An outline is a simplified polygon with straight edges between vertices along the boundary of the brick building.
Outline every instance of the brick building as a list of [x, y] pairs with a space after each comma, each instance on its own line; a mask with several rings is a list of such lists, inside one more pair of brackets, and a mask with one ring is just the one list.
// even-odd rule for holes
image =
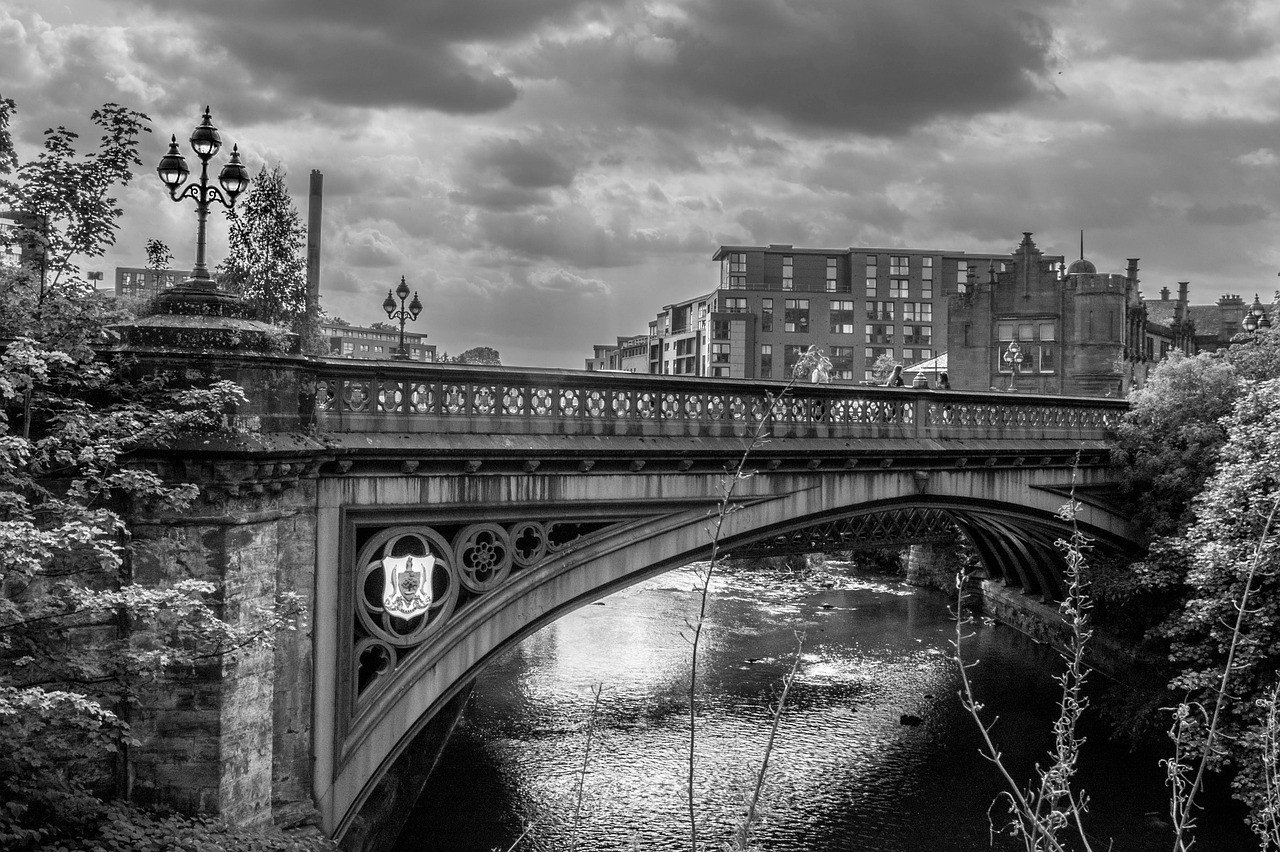
[[833, 382], [866, 382], [877, 359], [885, 355], [908, 368], [944, 355], [952, 388], [1117, 397], [1145, 383], [1149, 370], [1174, 347], [1190, 354], [1226, 346], [1241, 330], [1248, 309], [1239, 296], [1223, 296], [1216, 305], [1190, 306], [1187, 282], [1181, 282], [1177, 300], [1163, 287], [1160, 301], [1145, 302], [1138, 288], [1138, 259], [1130, 259], [1125, 273], [1101, 273], [1082, 255], [1068, 265], [1062, 255], [1044, 255], [1026, 231], [1020, 244], [1008, 255], [924, 249], [800, 249], [787, 245], [721, 247], [712, 258], [720, 263], [720, 285], [709, 293], [664, 307], [649, 324], [649, 335], [618, 339], [618, 344], [597, 345], [587, 368], [715, 377], [785, 379], [803, 351], [815, 344], [833, 361]]
[[[744, 378], [785, 379], [803, 351], [813, 344], [823, 349], [833, 362], [832, 381], [854, 383], [870, 379], [872, 366], [882, 354], [908, 364], [928, 360], [945, 350], [947, 298], [975, 269], [984, 267], [997, 256], [944, 250], [869, 248], [820, 249], [773, 246], [721, 246], [712, 258], [720, 264], [719, 287], [710, 293], [664, 307], [649, 324], [648, 355], [643, 372]], [[607, 345], [596, 347], [596, 364], [609, 364], [614, 356]], [[635, 338], [631, 338], [631, 361], [638, 366]]]

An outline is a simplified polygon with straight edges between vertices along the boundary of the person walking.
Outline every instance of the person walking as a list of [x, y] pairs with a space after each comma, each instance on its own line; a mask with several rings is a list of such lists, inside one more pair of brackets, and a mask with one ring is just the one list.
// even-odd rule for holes
[[951, 388], [947, 373], [943, 372], [937, 374], [935, 389], [944, 390], [950, 390]]
[[904, 387], [905, 385], [902, 375], [903, 366], [900, 364], [894, 364], [893, 372], [884, 385], [887, 387]]

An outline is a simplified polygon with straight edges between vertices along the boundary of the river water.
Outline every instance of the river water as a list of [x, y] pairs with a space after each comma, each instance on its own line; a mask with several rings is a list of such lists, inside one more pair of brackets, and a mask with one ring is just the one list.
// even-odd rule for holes
[[[729, 837], [765, 753], [774, 702], [803, 635], [803, 651], [770, 759], [765, 817], [756, 834], [758, 848], [780, 852], [998, 850], [1022, 848], [989, 832], [1001, 779], [979, 755], [977, 730], [956, 699], [959, 680], [949, 644], [956, 632], [944, 594], [905, 587], [896, 578], [837, 575], [831, 588], [766, 574], [722, 573], [715, 578], [700, 667], [696, 810], [701, 848], [718, 851]], [[692, 570], [672, 571], [569, 614], [488, 665], [394, 852], [487, 852], [507, 849], [528, 829], [516, 850], [661, 850], [689, 848], [687, 804], [689, 629], [697, 604]], [[993, 732], [1013, 777], [1028, 780], [1050, 746], [1059, 658], [1007, 627], [978, 623], [964, 646], [979, 699], [1000, 716]], [[1092, 799], [1087, 825], [1096, 850], [1168, 851], [1167, 795], [1156, 759], [1108, 742], [1102, 730], [1089, 730], [1080, 782]], [[1210, 852], [1257, 849], [1235, 813], [1216, 806], [1204, 821], [1197, 848]]]

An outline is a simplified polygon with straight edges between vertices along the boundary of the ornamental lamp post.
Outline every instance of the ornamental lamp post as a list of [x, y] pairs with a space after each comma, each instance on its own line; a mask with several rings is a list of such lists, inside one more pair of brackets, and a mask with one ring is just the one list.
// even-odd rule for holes
[[1015, 390], [1014, 381], [1020, 365], [1024, 359], [1024, 355], [1017, 340], [1012, 340], [1007, 349], [1002, 356], [1003, 362], [1009, 366], [1011, 371], [1010, 382], [1008, 390], [1011, 391]]
[[1244, 331], [1250, 334], [1254, 334], [1259, 328], [1268, 328], [1272, 325], [1264, 307], [1261, 303], [1258, 295], [1256, 293], [1253, 305], [1246, 313], [1243, 319], [1242, 324]]
[[400, 307], [398, 311], [390, 289], [382, 306], [389, 319], [399, 320], [399, 346], [392, 357], [397, 360], [409, 360], [409, 354], [405, 345], [405, 323], [409, 320], [416, 321], [423, 308], [416, 291], [406, 311], [405, 302], [409, 295], [410, 291], [403, 276], [395, 291], [395, 295], [399, 300]]
[[250, 177], [246, 167], [241, 163], [237, 145], [233, 147], [229, 162], [222, 168], [218, 180], [222, 190], [211, 184], [208, 175], [209, 160], [220, 150], [222, 142], [220, 134], [212, 122], [210, 110], [207, 105], [201, 123], [193, 130], [189, 141], [201, 164], [200, 180], [181, 189], [191, 173], [176, 141], [176, 135], [172, 135], [169, 150], [161, 159], [157, 167], [157, 174], [168, 189], [171, 199], [177, 203], [189, 197], [195, 201], [198, 225], [195, 263], [191, 277], [185, 280], [183, 286], [188, 294], [204, 295], [204, 301], [235, 301], [228, 293], [219, 298], [216, 284], [210, 275], [205, 261], [207, 220], [211, 203], [216, 201], [228, 209], [232, 208], [236, 199], [249, 185]]

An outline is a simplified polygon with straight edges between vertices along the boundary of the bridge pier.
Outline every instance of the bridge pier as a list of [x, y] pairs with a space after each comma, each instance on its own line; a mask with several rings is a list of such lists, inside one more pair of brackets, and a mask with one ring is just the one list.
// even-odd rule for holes
[[[213, 814], [236, 826], [291, 826], [318, 821], [311, 790], [313, 660], [310, 607], [315, 587], [317, 469], [325, 457], [323, 445], [305, 435], [314, 405], [314, 367], [298, 353], [297, 337], [258, 322], [225, 316], [170, 314], [150, 316], [116, 329], [121, 338], [116, 351], [129, 357], [140, 377], [166, 372], [177, 382], [233, 381], [244, 390], [247, 401], [224, 414], [238, 432], [147, 452], [135, 461], [171, 483], [196, 483], [201, 495], [182, 512], [165, 505], [137, 505], [129, 512], [133, 576], [140, 585], [169, 586], [189, 579], [213, 585], [212, 606], [233, 627], [256, 631], [260, 641], [212, 657], [192, 670], [170, 672], [142, 688], [131, 729], [139, 743], [127, 756], [133, 798], [142, 803], [162, 803], [188, 813]], [[279, 595], [296, 592], [305, 610], [290, 630], [278, 631], [272, 620]]]

